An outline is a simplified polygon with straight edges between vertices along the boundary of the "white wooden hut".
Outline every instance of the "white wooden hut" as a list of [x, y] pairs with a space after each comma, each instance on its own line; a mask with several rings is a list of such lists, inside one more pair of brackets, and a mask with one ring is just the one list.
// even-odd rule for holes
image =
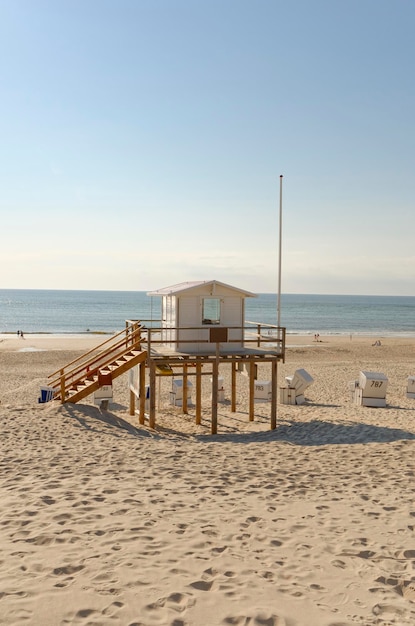
[[244, 340], [245, 310], [245, 298], [250, 297], [256, 297], [256, 294], [237, 288], [215, 280], [203, 281], [184, 282], [147, 293], [151, 296], [158, 296], [162, 298], [161, 313], [162, 343], [175, 351], [193, 354], [200, 354], [216, 352], [216, 344], [210, 342], [211, 328], [227, 328], [227, 341], [220, 344], [221, 351], [234, 352], [243, 347]]

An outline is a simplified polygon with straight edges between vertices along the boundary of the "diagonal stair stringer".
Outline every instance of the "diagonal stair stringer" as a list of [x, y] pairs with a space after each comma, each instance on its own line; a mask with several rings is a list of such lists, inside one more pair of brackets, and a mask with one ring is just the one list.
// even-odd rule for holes
[[121, 331], [98, 346], [69, 363], [48, 377], [48, 384], [54, 391], [53, 399], [63, 402], [75, 403], [83, 399], [96, 391], [101, 387], [109, 384], [108, 379], [113, 380], [126, 372], [133, 367], [146, 361], [148, 354], [147, 350], [143, 350], [141, 345], [143, 339], [141, 323], [136, 321], [127, 325], [125, 330]]
[[99, 379], [99, 373], [104, 374], [110, 374], [113, 380], [147, 359], [147, 350], [138, 352], [136, 351], [130, 351], [122, 356], [126, 357], [124, 361], [120, 362], [120, 357], [115, 361], [110, 363], [102, 368], [92, 376], [89, 373], [84, 379], [80, 379], [75, 385], [68, 389], [68, 393], [63, 402], [76, 403], [90, 395], [103, 386]]

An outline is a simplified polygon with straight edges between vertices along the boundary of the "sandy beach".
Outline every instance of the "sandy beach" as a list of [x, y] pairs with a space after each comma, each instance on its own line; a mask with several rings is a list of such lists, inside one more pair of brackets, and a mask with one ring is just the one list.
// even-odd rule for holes
[[[230, 370], [222, 368], [226, 400], [219, 405], [218, 435], [210, 436], [210, 377], [203, 378], [203, 423], [196, 426], [192, 406], [187, 415], [169, 404], [170, 379], [160, 379], [156, 431], [139, 425], [137, 417], [129, 416], [127, 375], [114, 381], [114, 400], [105, 412], [88, 400], [81, 404], [36, 403], [40, 388], [52, 372], [101, 341], [100, 337], [0, 336], [0, 341], [1, 506], [0, 513], [0, 625], [50, 626], [71, 625], [174, 626], [407, 626], [415, 624], [415, 400], [406, 398], [407, 377], [415, 374], [415, 339], [380, 337], [381, 346], [373, 346], [373, 337], [319, 337], [289, 337], [285, 364], [278, 365], [279, 384], [298, 368], [305, 368], [313, 378], [304, 406], [278, 405], [277, 430], [269, 430], [270, 403], [255, 403], [255, 422], [248, 422], [248, 382], [238, 374], [238, 411], [230, 413]], [[364, 408], [351, 403], [348, 385], [362, 370], [382, 372], [388, 377], [387, 408]], [[257, 378], [267, 377], [267, 370], [259, 370]]]

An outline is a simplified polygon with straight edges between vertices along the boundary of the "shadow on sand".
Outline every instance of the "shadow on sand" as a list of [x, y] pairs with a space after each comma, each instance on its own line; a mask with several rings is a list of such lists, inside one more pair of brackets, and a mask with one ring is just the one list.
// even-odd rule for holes
[[[293, 445], [306, 446], [314, 446], [350, 444], [385, 443], [406, 440], [415, 440], [415, 433], [401, 429], [354, 422], [340, 424], [323, 420], [315, 420], [308, 422], [301, 422], [285, 420], [277, 425], [277, 429], [257, 432], [230, 432], [214, 435], [209, 433], [197, 434], [184, 433], [177, 429], [164, 427], [154, 431], [145, 426], [137, 428], [129, 422], [109, 411], [102, 411], [98, 408], [84, 405], [74, 405], [66, 404], [64, 411], [67, 415], [76, 420], [85, 429], [114, 436], [121, 436], [121, 433], [117, 434], [117, 430], [123, 430], [135, 437], [148, 437], [155, 438], [169, 435], [189, 440], [225, 443], [260, 443], [285, 442]], [[105, 430], [101, 430], [104, 424]]]
[[275, 430], [256, 433], [237, 433], [212, 436], [196, 436], [200, 440], [212, 440], [224, 442], [242, 443], [265, 442], [279, 441], [302, 446], [314, 446], [350, 444], [385, 443], [404, 440], [415, 440], [415, 434], [405, 430], [362, 423], [345, 423], [339, 424], [322, 420], [316, 420], [308, 422], [285, 421], [279, 424]]
[[[84, 428], [89, 431], [103, 433], [118, 437], [122, 434], [117, 434], [117, 430], [123, 430], [136, 437], [149, 437], [154, 438], [158, 436], [157, 432], [144, 427], [140, 428], [136, 427], [126, 420], [108, 410], [104, 411], [97, 407], [86, 405], [67, 403], [62, 411], [75, 420]], [[104, 426], [105, 430], [101, 427]]]

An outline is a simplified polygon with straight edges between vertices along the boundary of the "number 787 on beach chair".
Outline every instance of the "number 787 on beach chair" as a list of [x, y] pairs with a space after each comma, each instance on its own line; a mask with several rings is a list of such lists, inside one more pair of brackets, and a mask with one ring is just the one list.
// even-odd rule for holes
[[370, 407], [386, 407], [386, 392], [388, 384], [388, 378], [382, 373], [375, 372], [361, 371], [357, 380], [350, 384], [350, 386], [352, 393], [352, 399], [355, 404]]

